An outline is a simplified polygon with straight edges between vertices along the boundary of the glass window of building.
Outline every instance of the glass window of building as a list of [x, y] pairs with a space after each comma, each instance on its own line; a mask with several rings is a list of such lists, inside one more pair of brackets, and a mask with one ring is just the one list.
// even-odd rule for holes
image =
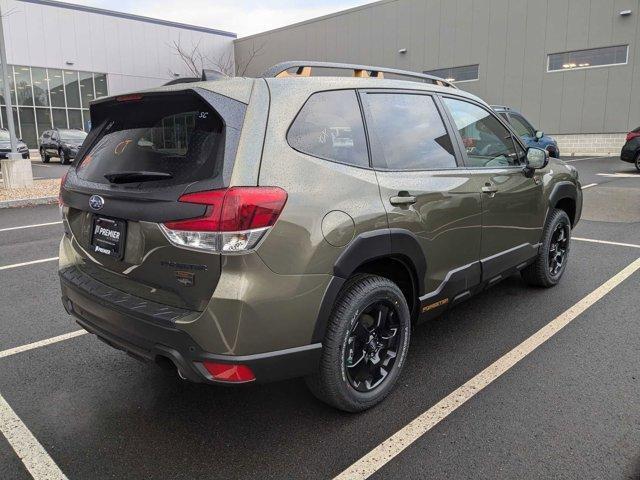
[[568, 70], [590, 68], [615, 65], [626, 64], [628, 59], [628, 45], [615, 46], [557, 53], [548, 55], [548, 71], [564, 71]]
[[98, 98], [108, 95], [107, 79], [105, 74], [94, 74], [95, 92], [95, 97]]
[[92, 73], [81, 72], [79, 73], [80, 83], [80, 88], [81, 100], [82, 108], [88, 108], [89, 104], [95, 97], [93, 81], [93, 77]]
[[32, 108], [19, 108], [19, 116], [21, 135], [22, 140], [29, 146], [37, 146], [38, 143], [34, 109]]
[[426, 71], [424, 73], [442, 78], [450, 82], [474, 81], [479, 79], [479, 64], [455, 67], [451, 67]]
[[[10, 86], [14, 107], [14, 116], [16, 127], [16, 134], [24, 140], [30, 148], [38, 148], [37, 140], [46, 129], [54, 128], [75, 128], [87, 131], [91, 129], [89, 102], [95, 98], [109, 95], [106, 74], [23, 66], [10, 66]], [[0, 75], [0, 105], [5, 105], [2, 79]], [[3, 109], [0, 123], [0, 127], [7, 128], [6, 114]]]
[[52, 128], [51, 114], [51, 110], [47, 108], [36, 108], [36, 121], [38, 132], [38, 136], [40, 137], [44, 131]]
[[[13, 106], [13, 114], [15, 127], [16, 131], [16, 135], [19, 137], [21, 136], [20, 131], [20, 127], [18, 119], [17, 108]], [[2, 124], [4, 128], [8, 128], [8, 123], [6, 113], [6, 108], [2, 108], [1, 110]]]
[[49, 89], [47, 71], [45, 68], [37, 68], [33, 67], [31, 71], [33, 87], [34, 102], [36, 107], [40, 106], [43, 107], [49, 107], [50, 104], [49, 99]]
[[48, 69], [49, 83], [50, 94], [51, 100], [51, 105], [54, 107], [66, 108], [64, 89], [64, 85], [63, 78], [61, 70], [53, 69]]
[[33, 93], [32, 89], [30, 68], [23, 66], [13, 66], [13, 72], [15, 81], [17, 96], [17, 101], [18, 105], [24, 105], [33, 106]]
[[65, 70], [63, 73], [65, 88], [66, 100], [66, 104], [68, 108], [80, 108], [80, 93], [78, 75], [78, 71], [72, 71]]
[[65, 109], [52, 109], [52, 113], [53, 127], [56, 128], [68, 128], [68, 124], [67, 117]]
[[83, 125], [81, 112], [82, 111], [78, 110], [68, 109], [69, 128], [74, 129], [78, 129], [83, 130]]

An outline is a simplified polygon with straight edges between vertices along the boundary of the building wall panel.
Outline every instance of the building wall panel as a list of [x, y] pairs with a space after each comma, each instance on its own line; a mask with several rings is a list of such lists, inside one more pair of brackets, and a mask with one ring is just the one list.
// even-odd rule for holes
[[[306, 51], [308, 60], [347, 61], [402, 68], [418, 71], [479, 63], [479, 81], [459, 83], [459, 87], [476, 94], [491, 103], [504, 104], [518, 108], [535, 124], [547, 132], [559, 134], [624, 132], [640, 124], [640, 68], [636, 67], [636, 46], [640, 40], [638, 21], [640, 4], [634, 0], [383, 0], [374, 3], [288, 27], [236, 40], [236, 56], [241, 57], [256, 44], [264, 45], [264, 54], [254, 60], [246, 72], [251, 75], [259, 73], [274, 63], [299, 58], [299, 48], [283, 40], [302, 30], [314, 33], [295, 40], [309, 42]], [[629, 65], [547, 73], [547, 54], [615, 45], [629, 44]], [[632, 16], [621, 17], [618, 12], [631, 8]], [[407, 54], [398, 54], [398, 48], [407, 48]]]

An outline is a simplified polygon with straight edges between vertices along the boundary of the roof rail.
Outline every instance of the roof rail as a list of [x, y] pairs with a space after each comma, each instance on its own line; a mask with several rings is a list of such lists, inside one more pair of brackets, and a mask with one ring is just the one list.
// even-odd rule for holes
[[502, 109], [507, 111], [511, 110], [511, 108], [507, 106], [501, 105], [490, 105], [492, 109]]
[[[340, 63], [312, 61], [287, 61], [275, 65], [267, 69], [261, 76], [265, 78], [300, 77], [310, 77], [312, 72], [312, 68], [330, 68], [344, 70], [353, 70], [353, 76], [363, 78], [384, 78], [385, 73], [412, 78], [418, 80], [422, 80], [436, 85], [458, 89], [454, 84], [442, 78], [436, 76], [414, 72], [383, 67]], [[291, 74], [287, 71], [296, 68], [296, 73]]]

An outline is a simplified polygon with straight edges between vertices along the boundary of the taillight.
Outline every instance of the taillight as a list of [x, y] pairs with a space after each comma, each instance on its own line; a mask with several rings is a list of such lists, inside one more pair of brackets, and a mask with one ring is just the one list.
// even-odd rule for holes
[[64, 202], [62, 198], [62, 191], [64, 186], [66, 182], [67, 177], [69, 173], [68, 169], [64, 174], [61, 180], [58, 198], [58, 203], [59, 207], [63, 207], [64, 206]]
[[209, 361], [204, 361], [203, 365], [207, 371], [211, 374], [214, 379], [220, 381], [234, 383], [238, 383], [249, 382], [255, 380], [255, 376], [251, 369], [248, 366], [240, 364], [226, 364]]
[[626, 139], [627, 142], [635, 138], [640, 137], [640, 132], [636, 132], [632, 131], [627, 134]]
[[234, 187], [228, 189], [199, 192], [184, 195], [179, 198], [180, 202], [199, 204], [208, 206], [205, 215], [201, 217], [168, 222], [161, 225], [163, 232], [174, 245], [209, 251], [235, 252], [253, 249], [270, 227], [274, 225], [287, 200], [287, 194], [283, 189], [276, 187]]

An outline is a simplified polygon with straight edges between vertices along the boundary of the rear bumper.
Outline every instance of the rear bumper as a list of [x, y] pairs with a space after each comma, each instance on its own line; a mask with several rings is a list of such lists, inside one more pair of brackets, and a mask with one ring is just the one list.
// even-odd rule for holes
[[60, 271], [63, 304], [68, 313], [74, 316], [79, 325], [111, 346], [124, 351], [143, 361], [160, 363], [164, 360], [170, 360], [176, 367], [182, 376], [194, 382], [220, 384], [228, 383], [215, 380], [202, 365], [203, 361], [209, 360], [221, 363], [242, 364], [250, 367], [259, 383], [264, 383], [308, 375], [318, 368], [322, 344], [314, 344], [283, 350], [250, 355], [236, 356], [216, 354], [204, 351], [186, 332], [176, 327], [175, 320], [192, 312], [167, 307], [162, 315], [158, 315], [157, 304], [136, 298], [100, 283], [71, 266]]
[[635, 160], [639, 152], [638, 150], [632, 148], [628, 148], [626, 146], [622, 148], [620, 157], [622, 161], [628, 162], [631, 163], [635, 163]]

